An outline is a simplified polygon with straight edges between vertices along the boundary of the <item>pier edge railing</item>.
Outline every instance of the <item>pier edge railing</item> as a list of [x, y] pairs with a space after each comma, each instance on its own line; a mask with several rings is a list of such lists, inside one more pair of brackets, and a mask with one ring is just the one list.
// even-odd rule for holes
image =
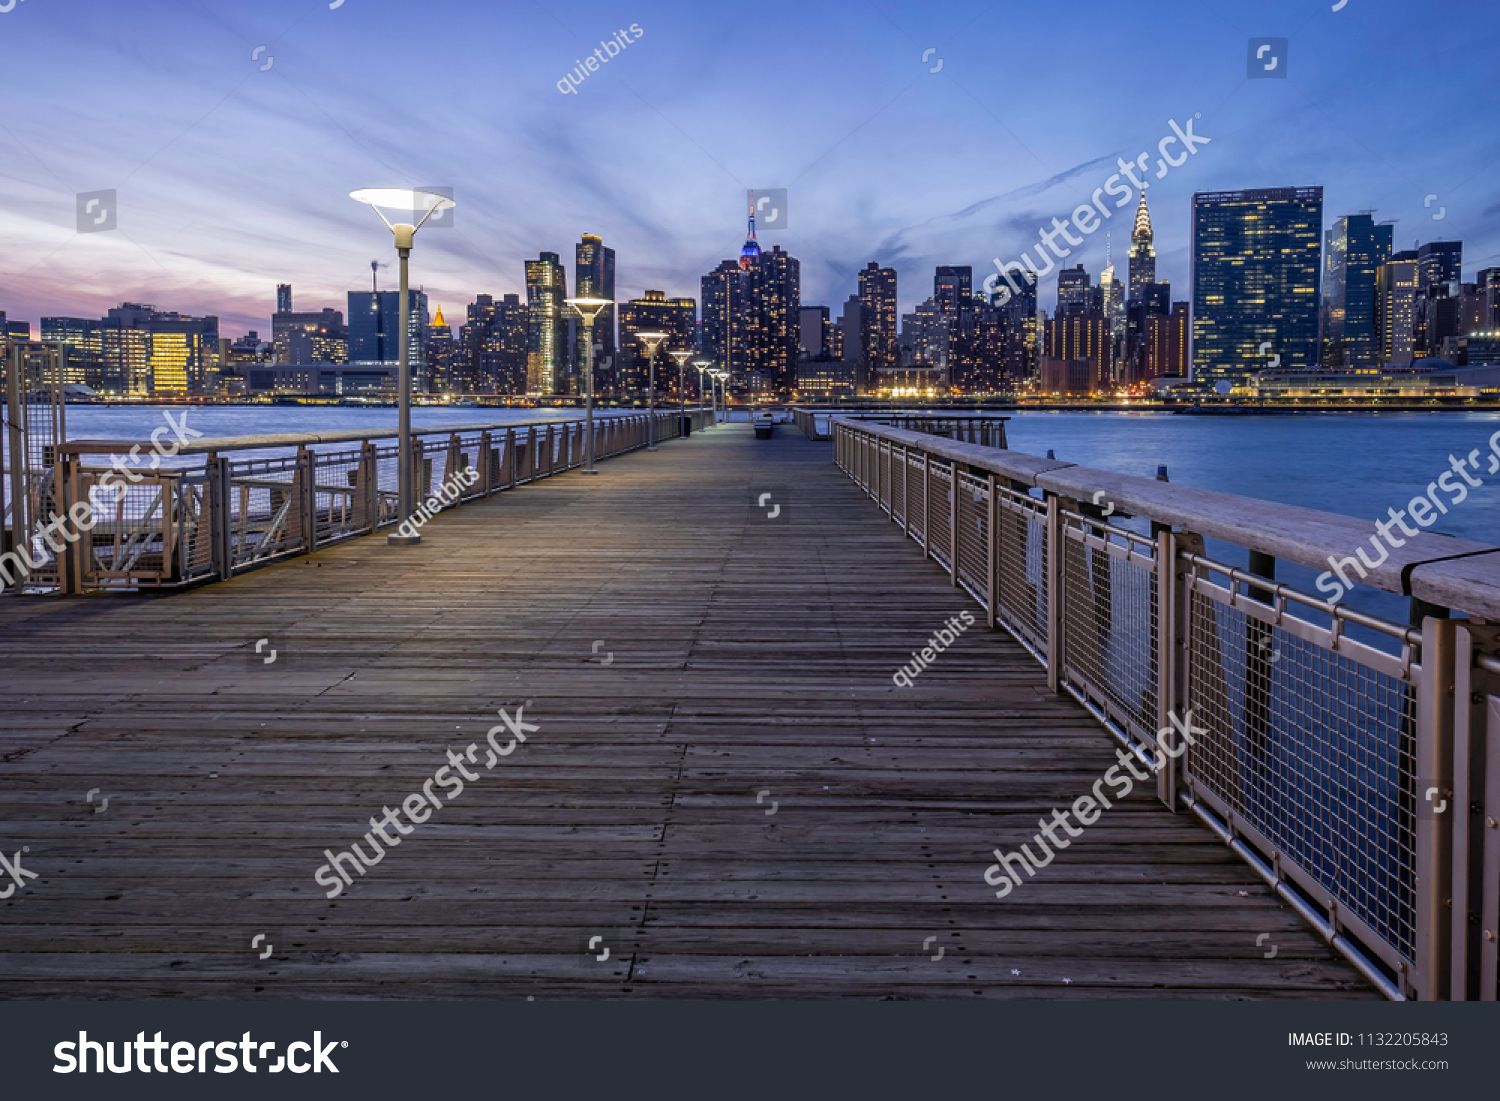
[[[85, 464], [89, 456], [151, 453], [152, 441], [73, 440], [50, 447], [44, 482], [32, 494], [40, 506], [32, 511], [60, 529], [47, 541], [41, 520], [33, 520], [24, 541], [25, 561], [10, 552], [4, 558], [12, 590], [47, 589], [69, 594], [102, 589], [171, 588], [232, 577], [236, 573], [400, 524], [396, 430], [192, 439], [173, 454], [202, 460], [184, 465], [127, 465], [137, 480], [114, 479], [125, 486], [117, 496], [103, 487], [110, 468]], [[419, 505], [445, 486], [439, 508], [450, 508], [584, 465], [584, 420], [451, 426], [413, 432], [412, 461]], [[649, 446], [648, 415], [638, 414], [595, 416], [595, 459], [601, 460]], [[656, 439], [664, 441], [706, 426], [707, 414], [690, 409], [681, 420], [676, 409], [657, 413]], [[67, 516], [77, 507], [91, 520], [86, 534], [67, 540]]]
[[[1390, 623], [1274, 581], [1276, 557], [1319, 569], [1350, 556], [1373, 532], [1358, 520], [1156, 481], [834, 417], [834, 460], [985, 612], [989, 626], [1007, 629], [1047, 670], [1049, 688], [1072, 695], [1155, 774], [1156, 794], [1173, 811], [1190, 809], [1389, 998], [1496, 1000], [1500, 894], [1500, 625], [1500, 549], [1423, 532], [1366, 574], [1364, 584], [1412, 597], [1416, 626]], [[1248, 550], [1247, 570], [1208, 557], [1207, 537]], [[1110, 516], [1150, 519], [1150, 537], [1109, 522]], [[1173, 724], [1190, 713], [1196, 732], [1188, 743]]]

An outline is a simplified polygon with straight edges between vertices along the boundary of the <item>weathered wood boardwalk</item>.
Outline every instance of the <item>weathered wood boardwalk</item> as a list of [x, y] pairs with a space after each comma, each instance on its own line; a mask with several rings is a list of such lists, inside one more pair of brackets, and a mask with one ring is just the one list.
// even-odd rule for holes
[[[417, 549], [368, 538], [180, 595], [0, 599], [0, 849], [39, 875], [0, 904], [0, 998], [406, 998], [515, 997], [944, 998], [1377, 997], [1374, 991], [1191, 815], [1173, 815], [1140, 789], [1004, 901], [981, 878], [995, 847], [1014, 848], [1114, 764], [1114, 742], [1076, 705], [1047, 692], [1043, 670], [1007, 636], [976, 624], [906, 690], [890, 675], [968, 600], [830, 463], [830, 450], [783, 429], [768, 443], [737, 424], [605, 463], [595, 479], [572, 473], [434, 518]], [[479, 745], [478, 778], [333, 901], [313, 879], [326, 849], [345, 850], [470, 742]], [[530, 740], [486, 771], [486, 731], [524, 701]]]

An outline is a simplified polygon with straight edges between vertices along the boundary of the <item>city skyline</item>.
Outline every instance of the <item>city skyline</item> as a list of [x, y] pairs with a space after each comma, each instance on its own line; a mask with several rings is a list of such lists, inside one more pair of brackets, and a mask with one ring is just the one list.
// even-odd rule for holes
[[[339, 7], [271, 2], [250, 13], [147, 1], [108, 36], [86, 29], [102, 4], [22, 5], [0, 17], [0, 54], [17, 109], [0, 132], [12, 198], [0, 211], [7, 247], [0, 262], [0, 310], [36, 326], [43, 315], [97, 317], [126, 300], [219, 320], [226, 337], [267, 328], [274, 285], [294, 283], [301, 309], [341, 308], [348, 291], [369, 288], [369, 261], [394, 262], [383, 227], [346, 197], [358, 185], [451, 186], [459, 204], [452, 229], [425, 228], [413, 256], [413, 284], [455, 318], [479, 294], [524, 294], [524, 261], [567, 250], [587, 231], [618, 252], [616, 301], [639, 299], [647, 288], [698, 299], [701, 276], [740, 251], [746, 188], [788, 187], [789, 229], [758, 228], [763, 249], [779, 245], [801, 261], [801, 303], [840, 307], [868, 262], [896, 269], [901, 315], [923, 302], [936, 266], [971, 266], [975, 283], [1034, 241], [1037, 227], [1067, 214], [1132, 155], [1190, 116], [1212, 145], [1149, 187], [1158, 279], [1188, 299], [1190, 197], [1211, 190], [1322, 186], [1323, 234], [1339, 217], [1374, 208], [1377, 222], [1396, 217], [1395, 244], [1463, 239], [1465, 279], [1500, 258], [1495, 186], [1487, 177], [1482, 74], [1464, 61], [1493, 43], [1496, 31], [1456, 7], [1445, 24], [1392, 4], [1269, 4], [1253, 17], [1199, 3], [1057, 28], [1045, 14], [972, 5], [939, 14], [842, 3], [811, 11], [771, 3], [760, 15], [795, 31], [789, 38], [750, 33], [767, 66], [797, 68], [784, 82], [740, 79], [730, 57], [746, 36], [731, 13], [655, 4], [621, 15], [608, 5], [588, 5], [556, 18], [541, 6], [501, 10], [454, 2], [433, 23], [409, 18], [410, 81], [390, 81], [399, 64], [385, 33], [404, 9], [374, 0]], [[1113, 52], [1168, 78], [1129, 85], [1106, 67], [1074, 68], [1022, 88], [1020, 73], [1043, 74], [1058, 46], [1084, 57]], [[1245, 39], [1266, 33], [1291, 38], [1287, 80], [1246, 80]], [[555, 84], [588, 49], [633, 23], [642, 31], [568, 96]], [[74, 221], [77, 193], [118, 188], [118, 231], [79, 234]], [[1106, 234], [1097, 232], [1067, 260], [1097, 274], [1105, 265]], [[1130, 205], [1110, 224], [1118, 273], [1130, 247]], [[1445, 97], [1424, 95], [1424, 66], [1444, 71]], [[1055, 272], [1039, 287], [1039, 305], [1055, 299]], [[458, 64], [487, 49], [487, 64]]]

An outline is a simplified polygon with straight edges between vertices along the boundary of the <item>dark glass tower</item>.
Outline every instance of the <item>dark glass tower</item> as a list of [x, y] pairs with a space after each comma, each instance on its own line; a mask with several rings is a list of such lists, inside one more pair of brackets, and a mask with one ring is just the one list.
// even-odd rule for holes
[[1323, 196], [1321, 187], [1284, 187], [1251, 190], [1198, 193], [1193, 196], [1191, 231], [1194, 378], [1202, 382], [1238, 381], [1268, 365], [1269, 357], [1276, 355], [1283, 370], [1316, 370], [1319, 360], [1320, 299], [1319, 292]]
[[[600, 236], [585, 233], [576, 247], [575, 286], [577, 296], [613, 300], [615, 295], [615, 250], [603, 246]], [[617, 366], [615, 306], [608, 306], [599, 313], [592, 330], [595, 347], [593, 363], [593, 387], [596, 395], [614, 394]], [[575, 328], [574, 362], [580, 372], [585, 361], [584, 330], [581, 324]]]
[[1324, 366], [1331, 368], [1365, 368], [1379, 366], [1380, 348], [1375, 327], [1375, 283], [1377, 270], [1391, 255], [1393, 232], [1392, 224], [1376, 224], [1369, 213], [1341, 216], [1326, 232], [1323, 295]]

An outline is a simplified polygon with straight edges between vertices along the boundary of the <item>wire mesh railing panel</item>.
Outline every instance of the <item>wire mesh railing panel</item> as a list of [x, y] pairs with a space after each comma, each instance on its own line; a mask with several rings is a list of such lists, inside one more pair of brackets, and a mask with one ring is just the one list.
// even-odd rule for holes
[[956, 555], [958, 583], [986, 607], [989, 600], [989, 487], [987, 478], [980, 478], [961, 470], [958, 474], [958, 509], [956, 529], [957, 538]]
[[185, 580], [211, 574], [215, 571], [213, 524], [213, 488], [209, 478], [202, 474], [188, 474], [174, 479], [177, 495], [177, 522], [180, 562], [180, 577]]
[[171, 523], [177, 507], [176, 477], [170, 475], [143, 476], [139, 482], [116, 480], [119, 489], [113, 490], [97, 485], [88, 491], [95, 524], [89, 534], [85, 573], [100, 585], [107, 587], [138, 583], [160, 583], [171, 575], [173, 545]]
[[368, 488], [363, 453], [359, 450], [345, 450], [331, 453], [314, 453], [312, 462], [313, 480], [313, 518], [317, 543], [343, 538], [369, 530]]
[[1064, 511], [1062, 576], [1063, 669], [1066, 682], [1095, 704], [1128, 735], [1154, 748], [1157, 728], [1158, 668], [1158, 590], [1154, 543], [1132, 533]]
[[908, 531], [925, 546], [927, 538], [925, 523], [928, 488], [925, 472], [926, 468], [924, 457], [920, 454], [907, 454], [907, 504], [909, 511]]
[[299, 552], [306, 547], [298, 472], [299, 461], [294, 457], [234, 461], [230, 467], [230, 532], [231, 562], [235, 568], [255, 565], [281, 555]]
[[1046, 653], [1050, 642], [1048, 635], [1048, 578], [1047, 511], [1044, 502], [1002, 486], [997, 486], [996, 551], [996, 614], [1004, 625], [1024, 638], [1040, 652]]
[[[1278, 855], [1283, 867], [1294, 865], [1316, 884], [1320, 897], [1332, 899], [1345, 922], [1353, 915], [1403, 962], [1414, 959], [1416, 936], [1416, 815], [1419, 804], [1416, 768], [1416, 688], [1411, 678], [1411, 647], [1402, 658], [1375, 655], [1342, 640], [1334, 650], [1322, 641], [1334, 636], [1286, 613], [1270, 623], [1233, 605], [1236, 582], [1214, 586], [1196, 566], [1188, 603], [1187, 696], [1199, 732], [1185, 757], [1185, 774], [1196, 792], [1209, 792], [1240, 826], [1250, 825]], [[1390, 624], [1390, 636], [1404, 640], [1405, 628]], [[1330, 607], [1306, 596], [1307, 607]]]
[[952, 464], [933, 461], [929, 463], [927, 492], [929, 496], [927, 546], [930, 553], [945, 566], [950, 566], [952, 559], [950, 512], [953, 504], [952, 485]]
[[889, 511], [891, 504], [891, 497], [890, 474], [893, 458], [891, 445], [887, 442], [881, 441], [876, 457], [879, 485], [879, 500], [883, 508]]
[[909, 467], [907, 449], [898, 445], [894, 445], [891, 458], [892, 479], [891, 500], [891, 515], [894, 520], [904, 523], [907, 515], [908, 481]]

